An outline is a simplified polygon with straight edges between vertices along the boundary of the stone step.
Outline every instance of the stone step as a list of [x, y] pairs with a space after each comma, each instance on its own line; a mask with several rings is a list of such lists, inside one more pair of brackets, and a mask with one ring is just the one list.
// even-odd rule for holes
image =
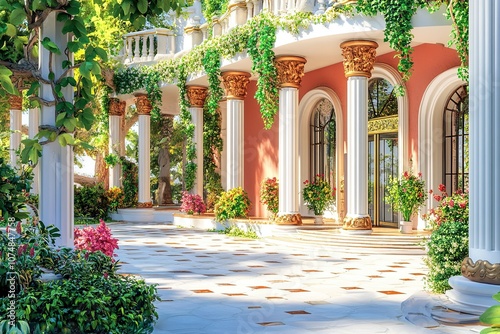
[[333, 250], [354, 251], [358, 253], [364, 253], [421, 255], [425, 254], [424, 248], [420, 244], [422, 241], [422, 236], [416, 234], [411, 236], [405, 235], [386, 235], [379, 233], [375, 233], [371, 235], [351, 235], [341, 234], [338, 229], [308, 229], [303, 227], [293, 230], [281, 231], [266, 239], [269, 243], [286, 244], [292, 244], [296, 247], [313, 248], [317, 247], [324, 248], [328, 248]]

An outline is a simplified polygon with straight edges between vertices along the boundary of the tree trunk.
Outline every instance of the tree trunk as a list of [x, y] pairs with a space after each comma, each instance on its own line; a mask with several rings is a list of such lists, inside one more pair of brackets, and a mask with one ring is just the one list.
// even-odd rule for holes
[[104, 160], [104, 156], [108, 153], [106, 152], [99, 152], [96, 154], [95, 171], [95, 177], [98, 183], [103, 183], [105, 189], [109, 189], [109, 171]]

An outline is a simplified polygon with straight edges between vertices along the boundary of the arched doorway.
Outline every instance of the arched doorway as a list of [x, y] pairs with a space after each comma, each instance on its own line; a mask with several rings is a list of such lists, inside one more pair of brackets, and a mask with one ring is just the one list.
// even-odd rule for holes
[[369, 180], [368, 194], [369, 210], [369, 214], [372, 219], [373, 226], [378, 226], [397, 227], [398, 221], [398, 213], [394, 211], [391, 205], [386, 202], [386, 187], [390, 179], [398, 176], [399, 155], [398, 134], [399, 121], [398, 116], [398, 103], [393, 85], [389, 81], [382, 78], [372, 78], [369, 83], [368, 93], [369, 95], [368, 108], [369, 116], [368, 128]]

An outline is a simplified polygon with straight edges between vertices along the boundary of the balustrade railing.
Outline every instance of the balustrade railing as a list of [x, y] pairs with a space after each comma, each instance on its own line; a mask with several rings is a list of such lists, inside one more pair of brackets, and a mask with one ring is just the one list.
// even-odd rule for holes
[[175, 40], [173, 31], [165, 28], [157, 28], [138, 32], [128, 33], [123, 37], [124, 45], [122, 52], [123, 60], [125, 64], [152, 61], [162, 59], [175, 54]]

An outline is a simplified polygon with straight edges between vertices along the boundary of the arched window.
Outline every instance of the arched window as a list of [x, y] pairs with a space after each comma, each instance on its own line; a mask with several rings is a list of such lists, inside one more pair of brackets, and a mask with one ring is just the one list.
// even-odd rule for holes
[[323, 175], [329, 182], [331, 186], [335, 185], [336, 169], [336, 124], [334, 108], [331, 102], [328, 99], [324, 98], [317, 102], [313, 109], [310, 126], [311, 126], [311, 136], [310, 141], [311, 145], [310, 156], [310, 162], [311, 180], [318, 174]]
[[448, 101], [445, 107], [443, 121], [444, 146], [443, 149], [443, 183], [446, 187], [447, 192], [450, 194], [458, 190], [464, 191], [468, 189], [469, 175], [469, 102], [467, 88], [465, 84], [453, 92]]
[[369, 119], [371, 119], [385, 116], [398, 115], [398, 105], [393, 86], [390, 82], [384, 79], [380, 78], [374, 78], [369, 81], [369, 87], [368, 91], [369, 95], [368, 107]]

